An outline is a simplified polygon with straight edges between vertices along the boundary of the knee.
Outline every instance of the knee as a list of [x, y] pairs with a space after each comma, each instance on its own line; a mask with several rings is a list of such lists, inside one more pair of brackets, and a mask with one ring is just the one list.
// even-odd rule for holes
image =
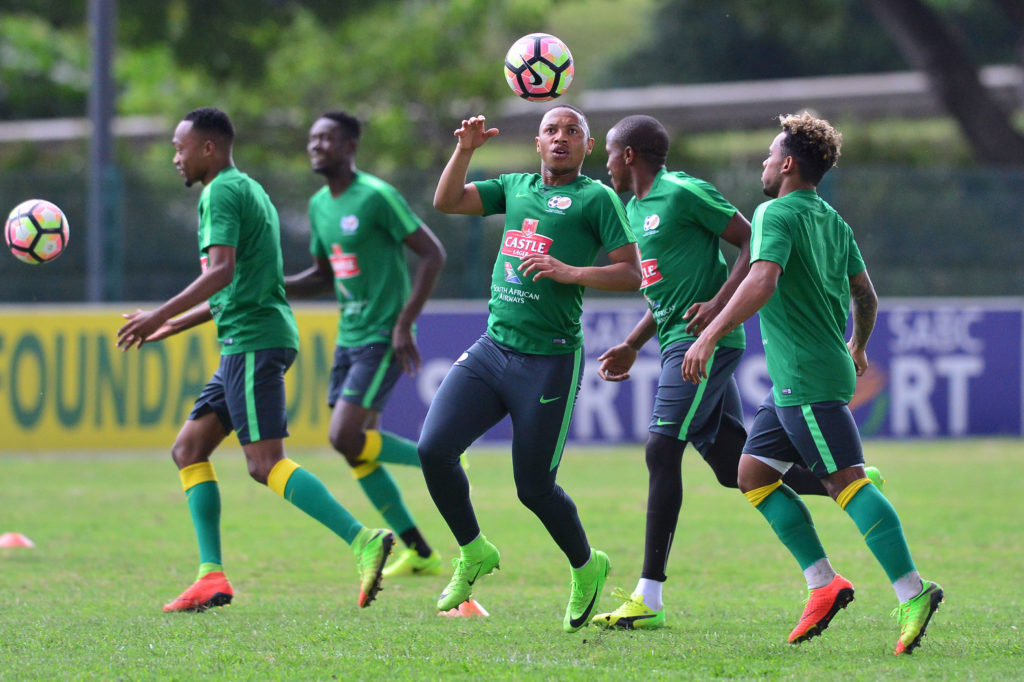
[[738, 461], [738, 457], [723, 457], [714, 451], [708, 455], [706, 460], [714, 473], [719, 483], [724, 487], [734, 489], [740, 487], [739, 480]]
[[248, 457], [247, 460], [248, 473], [254, 480], [261, 484], [266, 485], [271, 471], [276, 462], [269, 462], [258, 458]]
[[329, 435], [330, 442], [333, 448], [341, 454], [351, 466], [355, 466], [361, 463], [360, 459], [365, 443], [365, 432], [360, 428], [340, 428], [338, 429], [332, 429]]
[[186, 440], [177, 439], [171, 449], [171, 457], [179, 470], [208, 459], [204, 452], [197, 445]]

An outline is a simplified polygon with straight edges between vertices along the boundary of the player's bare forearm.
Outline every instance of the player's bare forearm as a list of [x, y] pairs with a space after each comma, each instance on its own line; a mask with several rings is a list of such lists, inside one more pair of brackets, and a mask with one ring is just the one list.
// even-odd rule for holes
[[453, 133], [458, 139], [457, 146], [442, 173], [435, 191], [433, 205], [439, 211], [450, 214], [483, 215], [483, 206], [475, 186], [466, 182], [468, 167], [474, 151], [499, 132], [497, 128], [485, 129], [485, 116], [475, 116], [461, 122], [460, 128]]
[[732, 331], [757, 312], [773, 295], [777, 285], [778, 278], [781, 273], [781, 267], [769, 261], [759, 261], [752, 265], [750, 271], [740, 284], [735, 293], [723, 309], [701, 333], [701, 338], [706, 338], [711, 342], [717, 343], [721, 338]]
[[648, 309], [632, 330], [627, 336], [624, 343], [635, 350], [639, 351], [656, 333], [656, 324], [652, 312]]
[[410, 327], [418, 317], [437, 284], [446, 259], [446, 253], [441, 243], [430, 229], [424, 225], [406, 238], [405, 243], [417, 256], [419, 260], [413, 278], [410, 295], [399, 314], [398, 320], [399, 324], [405, 324]]
[[750, 242], [751, 230], [750, 223], [738, 210], [730, 220], [722, 234], [721, 238], [739, 249], [734, 265], [727, 279], [723, 284], [715, 298], [719, 300], [723, 306], [732, 296], [750, 270]]
[[319, 259], [308, 268], [294, 275], [285, 277], [285, 293], [288, 298], [303, 298], [315, 296], [333, 291], [334, 277], [329, 262], [325, 259]]
[[578, 279], [577, 283], [592, 288], [609, 291], [637, 291], [640, 287], [642, 280], [639, 255], [639, 251], [633, 242], [608, 252], [610, 264], [602, 266], [595, 266], [579, 268]]
[[853, 304], [853, 332], [850, 342], [851, 346], [856, 349], [865, 349], [874, 327], [877, 315], [878, 298], [868, 274], [865, 270], [849, 278], [851, 297]]

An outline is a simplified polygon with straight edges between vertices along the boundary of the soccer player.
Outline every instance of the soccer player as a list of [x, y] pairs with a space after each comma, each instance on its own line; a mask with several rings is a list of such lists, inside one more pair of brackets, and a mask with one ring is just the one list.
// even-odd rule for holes
[[285, 297], [278, 213], [261, 186], [234, 166], [232, 155], [234, 128], [225, 112], [209, 107], [189, 111], [173, 133], [174, 162], [188, 187], [199, 181], [203, 186], [198, 205], [198, 239], [202, 272], [189, 286], [154, 310], [125, 314], [128, 321], [118, 331], [118, 346], [124, 350], [176, 334], [213, 318], [221, 347], [221, 364], [197, 399], [172, 448], [197, 535], [200, 565], [196, 582], [164, 607], [164, 611], [199, 611], [231, 602], [234, 592], [223, 570], [219, 522], [221, 503], [218, 483], [210, 458], [217, 446], [234, 429], [246, 458], [250, 475], [332, 530], [353, 548], [360, 578], [359, 607], [369, 606], [381, 587], [381, 571], [395, 539], [392, 531], [367, 529], [336, 500], [317, 477], [284, 455], [283, 439], [287, 436], [284, 375], [297, 354], [298, 337], [295, 319]]
[[[505, 214], [505, 225], [501, 248], [493, 268], [487, 332], [456, 361], [432, 399], [418, 445], [424, 474], [431, 496], [461, 547], [453, 578], [442, 592], [436, 607], [444, 612], [468, 600], [479, 577], [498, 568], [500, 554], [481, 532], [470, 498], [468, 481], [459, 464], [460, 454], [508, 413], [513, 423], [512, 458], [518, 497], [538, 517], [571, 564], [571, 591], [562, 626], [569, 633], [587, 625], [594, 612], [610, 566], [606, 553], [591, 548], [573, 501], [555, 481], [583, 368], [583, 339], [580, 321], [584, 286], [617, 291], [637, 290], [641, 281], [639, 256], [618, 197], [607, 186], [581, 174], [582, 164], [594, 145], [585, 116], [575, 108], [558, 105], [543, 115], [535, 145], [541, 160], [540, 173], [515, 173], [466, 184], [466, 173], [474, 151], [499, 132], [486, 126], [483, 115], [462, 121], [455, 150], [440, 178], [433, 205], [444, 213], [479, 215]], [[606, 250], [610, 264], [593, 266], [599, 249]]]
[[[683, 358], [684, 378], [696, 384], [706, 379], [717, 342], [758, 310], [772, 390], [758, 409], [740, 461], [739, 488], [766, 519], [803, 570], [810, 592], [803, 615], [788, 640], [795, 644], [822, 633], [837, 612], [854, 599], [854, 585], [834, 571], [819, 540], [806, 505], [780, 478], [794, 462], [803, 461], [822, 481], [831, 496], [849, 514], [892, 583], [900, 604], [894, 612], [900, 628], [894, 654], [911, 653], [920, 643], [929, 620], [944, 598], [941, 586], [921, 578], [912, 559], [896, 511], [865, 475], [860, 435], [848, 406], [858, 377], [868, 366], [866, 347], [877, 314], [877, 297], [850, 227], [815, 191], [825, 173], [838, 162], [842, 137], [827, 121], [805, 114], [780, 116], [782, 131], [774, 138], [763, 166], [762, 183], [765, 194], [773, 199], [760, 205], [754, 213], [750, 271], [726, 306], [701, 333]], [[854, 308], [852, 336], [848, 342], [843, 338], [852, 295]]]
[[[407, 547], [384, 572], [385, 577], [404, 575], [438, 575], [441, 571], [441, 556], [430, 547], [415, 523], [385, 462], [420, 467], [416, 443], [379, 429], [380, 413], [403, 370], [411, 376], [422, 365], [414, 334], [414, 324], [436, 283], [446, 256], [438, 239], [391, 185], [354, 167], [361, 129], [360, 121], [345, 112], [335, 111], [322, 114], [311, 126], [307, 148], [314, 172], [324, 175], [325, 185], [309, 201], [311, 268], [284, 279], [287, 296], [310, 296], [334, 290], [341, 310], [328, 398], [332, 413], [328, 438], [335, 449], [345, 457], [364, 492]], [[419, 257], [412, 288], [405, 259], [405, 245]]]
[[[593, 620], [596, 625], [629, 628], [655, 628], [666, 624], [662, 594], [668, 559], [682, 501], [681, 460], [687, 442], [693, 443], [724, 487], [736, 488], [738, 465], [746, 433], [738, 388], [733, 375], [745, 348], [744, 328], [738, 327], [717, 343], [708, 381], [698, 387], [682, 379], [681, 360], [698, 333], [722, 309], [749, 269], [750, 223], [713, 185], [683, 172], [666, 170], [665, 163], [670, 145], [667, 130], [651, 116], [635, 115], [620, 120], [606, 137], [607, 165], [612, 186], [619, 193], [630, 191], [634, 194], [625, 211], [641, 252], [643, 276], [642, 290], [650, 308], [624, 341], [601, 354], [599, 374], [606, 381], [626, 381], [639, 349], [657, 332], [662, 356], [662, 366], [646, 449], [649, 483], [644, 561], [640, 579], [632, 595], [617, 589], [614, 594], [625, 601], [616, 611], [596, 615]], [[826, 495], [824, 487], [808, 469], [796, 466], [787, 473], [787, 483], [801, 493]], [[731, 273], [720, 250], [720, 238], [740, 249]]]

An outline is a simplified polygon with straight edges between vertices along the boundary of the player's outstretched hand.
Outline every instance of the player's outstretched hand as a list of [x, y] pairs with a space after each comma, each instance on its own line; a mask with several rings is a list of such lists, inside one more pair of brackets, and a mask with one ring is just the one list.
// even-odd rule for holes
[[698, 384], [707, 376], [707, 366], [715, 348], [715, 344], [707, 342], [706, 337], [698, 337], [696, 341], [691, 345], [684, 356], [681, 370], [683, 378], [691, 383]]
[[526, 277], [532, 275], [533, 282], [543, 278], [548, 278], [563, 284], [577, 284], [579, 279], [577, 268], [568, 265], [548, 255], [540, 254], [530, 254], [522, 258], [517, 270]]
[[623, 381], [630, 378], [629, 370], [637, 359], [637, 351], [627, 344], [621, 343], [607, 350], [597, 358], [600, 363], [598, 370], [599, 377], [606, 381], [613, 382]]
[[685, 329], [686, 333], [696, 335], [707, 326], [718, 314], [724, 306], [716, 303], [712, 301], [706, 302], [699, 302], [692, 304], [684, 314], [683, 319], [689, 321]]
[[392, 338], [392, 346], [395, 358], [399, 363], [404, 373], [413, 377], [421, 367], [422, 361], [417, 345], [409, 327], [397, 323], [393, 331]]
[[454, 131], [454, 135], [459, 138], [458, 145], [461, 149], [470, 151], [480, 147], [489, 139], [499, 133], [499, 129], [495, 128], [487, 129], [485, 126], [486, 120], [483, 115], [478, 115], [462, 121], [460, 128]]
[[121, 315], [129, 321], [118, 330], [117, 346], [123, 351], [130, 350], [133, 346], [140, 347], [146, 342], [159, 340], [172, 334], [174, 330], [165, 320], [153, 311], [145, 311], [138, 309], [134, 312]]

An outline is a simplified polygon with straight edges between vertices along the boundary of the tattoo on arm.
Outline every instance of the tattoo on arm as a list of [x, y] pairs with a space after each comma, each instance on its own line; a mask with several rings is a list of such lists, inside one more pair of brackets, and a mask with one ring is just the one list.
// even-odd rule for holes
[[851, 296], [854, 302], [853, 321], [853, 337], [861, 347], [865, 345], [873, 330], [877, 314], [877, 297], [869, 281], [865, 283], [855, 279], [851, 283]]

